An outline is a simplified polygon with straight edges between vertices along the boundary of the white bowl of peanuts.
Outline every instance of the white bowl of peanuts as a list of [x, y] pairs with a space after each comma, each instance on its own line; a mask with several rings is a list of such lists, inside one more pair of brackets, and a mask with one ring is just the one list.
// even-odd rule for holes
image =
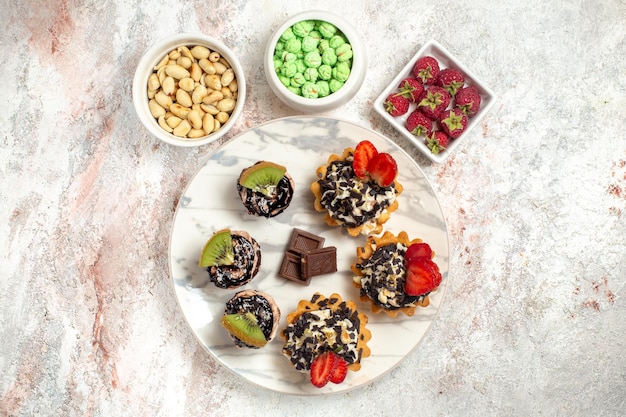
[[218, 40], [203, 34], [193, 33], [182, 33], [165, 38], [151, 46], [142, 57], [135, 72], [132, 89], [134, 107], [141, 121], [154, 136], [169, 144], [188, 147], [204, 145], [214, 141], [223, 136], [231, 129], [242, 111], [246, 93], [245, 76], [240, 62], [231, 50]]

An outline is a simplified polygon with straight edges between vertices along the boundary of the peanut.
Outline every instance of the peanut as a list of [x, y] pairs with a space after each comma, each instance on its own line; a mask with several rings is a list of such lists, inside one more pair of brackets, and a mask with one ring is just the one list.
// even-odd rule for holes
[[223, 99], [224, 97], [223, 93], [220, 91], [213, 91], [207, 95], [203, 98], [202, 103], [207, 104], [213, 104]]
[[167, 65], [165, 68], [165, 73], [170, 76], [178, 80], [185, 78], [190, 77], [190, 73], [184, 67], [177, 64], [172, 64], [174, 65]]
[[188, 92], [187, 93], [183, 88], [177, 90], [176, 95], [176, 100], [179, 105], [189, 108], [193, 105], [192, 99]]
[[200, 111], [193, 109], [189, 112], [189, 113], [187, 118], [191, 125], [194, 129], [201, 129], [203, 124], [202, 121], [202, 115]]
[[174, 78], [169, 76], [163, 80], [162, 89], [165, 94], [169, 96], [172, 96], [176, 88], [176, 84]]
[[154, 99], [150, 99], [148, 105], [149, 103], [149, 108], [151, 113], [153, 117], [157, 118], [157, 119], [162, 116], [165, 115], [165, 109]]
[[204, 58], [208, 58], [211, 52], [209, 49], [205, 47], [200, 45], [196, 45], [191, 49], [191, 53], [193, 57], [199, 60]]
[[157, 76], [156, 73], [152, 73], [148, 79], [148, 90], [157, 90], [161, 85]]
[[190, 130], [191, 130], [191, 126], [189, 122], [190, 121], [184, 120], [175, 128], [174, 127], [173, 134], [176, 136], [182, 137], [186, 137]]
[[198, 85], [194, 90], [192, 94], [192, 100], [195, 104], [203, 102], [204, 97], [207, 95], [207, 90], [204, 86], [200, 85]]

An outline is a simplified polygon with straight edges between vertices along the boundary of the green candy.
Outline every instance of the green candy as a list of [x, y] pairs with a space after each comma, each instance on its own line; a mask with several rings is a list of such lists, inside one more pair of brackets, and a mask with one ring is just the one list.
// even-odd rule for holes
[[305, 63], [307, 67], [312, 67], [316, 68], [320, 66], [322, 63], [322, 59], [318, 51], [316, 50], [305, 54], [304, 59], [304, 63]]
[[322, 63], [328, 65], [332, 67], [336, 64], [338, 59], [334, 49], [332, 48], [328, 48], [322, 52]]
[[297, 38], [293, 38], [288, 40], [284, 43], [284, 49], [288, 52], [296, 54], [301, 50], [301, 40]]
[[318, 92], [318, 97], [320, 98], [328, 96], [330, 93], [330, 87], [328, 82], [324, 80], [318, 80], [316, 83], [317, 88]]
[[280, 69], [280, 71], [283, 76], [291, 78], [292, 77], [297, 73], [297, 67], [296, 63], [292, 61], [287, 61], [289, 62], [284, 62]]
[[336, 67], [335, 66], [332, 70], [332, 78], [343, 83], [347, 80], [350, 74], [350, 67], [344, 62], [339, 62]]
[[286, 86], [288, 90], [297, 95], [302, 95], [301, 90], [301, 88], [290, 86]]
[[344, 83], [335, 79], [331, 79], [329, 82], [329, 87], [331, 92], [333, 93], [339, 90], [344, 84]]
[[283, 62], [280, 58], [274, 57], [273, 60], [273, 64], [274, 70], [279, 71], [281, 66], [282, 66]]
[[346, 43], [342, 45], [335, 49], [335, 52], [337, 56], [338, 61], [343, 62], [350, 60], [353, 56], [351, 45]]
[[333, 37], [337, 31], [337, 28], [332, 24], [327, 22], [320, 21], [318, 24], [317, 28], [323, 37], [329, 39]]
[[342, 36], [338, 35], [334, 35], [329, 41], [329, 43], [330, 47], [335, 48], [335, 49], [346, 43], [345, 39]]
[[291, 78], [290, 77], [286, 77], [282, 75], [279, 72], [278, 76], [279, 80], [284, 86], [289, 87], [291, 82]]
[[322, 36], [320, 32], [319, 31], [314, 29], [314, 30], [311, 31], [308, 36], [311, 37], [319, 42], [322, 38]]
[[301, 92], [303, 97], [308, 98], [318, 98], [319, 94], [318, 96], [317, 84], [313, 82], [306, 82], [301, 88]]
[[303, 74], [304, 78], [308, 81], [317, 81], [317, 80], [319, 76], [318, 69], [314, 68], [306, 68], [306, 69]]
[[296, 59], [295, 64], [296, 62], [297, 72], [300, 73], [304, 73], [307, 68], [306, 64], [304, 62], [303, 58], [298, 58], [300, 59]]
[[330, 80], [332, 77], [332, 67], [326, 64], [322, 64], [318, 69], [317, 67], [318, 76], [320, 79], [325, 80]]
[[289, 84], [293, 87], [300, 87], [307, 81], [302, 73], [297, 73], [291, 78], [291, 83]]
[[310, 52], [316, 49], [318, 45], [319, 41], [319, 39], [312, 38], [310, 35], [303, 38], [301, 43], [301, 47], [303, 52]]
[[323, 53], [326, 49], [330, 48], [330, 44], [328, 39], [322, 39], [319, 41], [319, 45], [318, 48], [320, 53]]
[[286, 62], [295, 62], [297, 58], [295, 54], [294, 53], [286, 52], [285, 53], [283, 56], [283, 61]]
[[309, 20], [305, 20], [294, 24], [292, 27], [292, 31], [294, 35], [301, 37], [299, 38], [303, 38], [306, 36], [313, 30], [315, 26], [314, 22]]
[[286, 41], [290, 39], [293, 39], [295, 36], [291, 27], [289, 27], [281, 34], [280, 38], [282, 41]]

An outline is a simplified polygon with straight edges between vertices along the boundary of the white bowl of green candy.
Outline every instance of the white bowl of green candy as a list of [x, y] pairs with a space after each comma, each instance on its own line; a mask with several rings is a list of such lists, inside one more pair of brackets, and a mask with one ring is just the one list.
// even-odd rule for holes
[[367, 65], [365, 48], [360, 37], [353, 27], [341, 17], [326, 11], [308, 11], [293, 16], [282, 23], [274, 32], [267, 44], [264, 57], [264, 65], [267, 80], [271, 89], [282, 102], [295, 109], [305, 113], [317, 113], [330, 110], [346, 103], [353, 98], [363, 82]]

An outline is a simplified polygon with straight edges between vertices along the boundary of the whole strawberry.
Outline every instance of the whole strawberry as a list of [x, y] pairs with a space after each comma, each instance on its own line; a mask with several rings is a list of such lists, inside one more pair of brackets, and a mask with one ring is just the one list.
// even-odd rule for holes
[[430, 119], [419, 110], [414, 110], [408, 117], [405, 124], [406, 128], [409, 132], [415, 136], [422, 136], [420, 135], [428, 136], [432, 130], [433, 126], [432, 120]]
[[469, 86], [461, 89], [457, 92], [456, 97], [456, 107], [460, 109], [463, 113], [470, 117], [474, 116], [479, 110], [481, 105], [481, 97], [479, 93], [477, 88], [473, 86]]
[[434, 57], [430, 56], [423, 56], [418, 59], [415, 64], [412, 71], [414, 76], [424, 84], [429, 85], [434, 84], [436, 80], [439, 73], [439, 66], [438, 62]]
[[464, 132], [467, 127], [468, 120], [466, 115], [458, 108], [446, 110], [442, 113], [439, 120], [441, 128], [452, 138], [457, 138]]
[[454, 97], [459, 89], [462, 88], [465, 82], [465, 78], [463, 74], [459, 70], [451, 68], [447, 68], [440, 71], [436, 82], [436, 85], [440, 86], [444, 88]]
[[395, 117], [403, 115], [408, 111], [410, 104], [409, 100], [401, 95], [394, 94], [389, 95], [385, 100], [383, 104], [386, 112]]
[[407, 77], [401, 81], [398, 87], [399, 92], [395, 94], [397, 94], [407, 98], [410, 102], [414, 103], [418, 101], [424, 91], [424, 87], [422, 83], [415, 78]]
[[442, 87], [432, 86], [427, 89], [423, 95], [421, 100], [418, 104], [418, 108], [428, 117], [433, 120], [438, 119], [440, 115], [449, 105], [451, 99], [449, 93]]
[[426, 144], [433, 154], [438, 154], [449, 146], [450, 137], [443, 131], [438, 130], [431, 133], [427, 138]]

